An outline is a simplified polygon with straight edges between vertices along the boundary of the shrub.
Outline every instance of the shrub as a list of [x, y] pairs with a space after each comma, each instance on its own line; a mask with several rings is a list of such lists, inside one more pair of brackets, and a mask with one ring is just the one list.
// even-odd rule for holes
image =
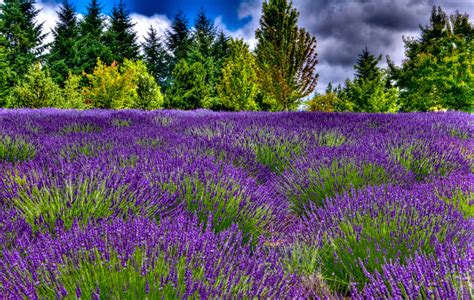
[[24, 78], [15, 85], [12, 91], [8, 101], [9, 102], [8, 106], [14, 108], [20, 108], [25, 107], [30, 108], [53, 107], [61, 107], [63, 99], [60, 87], [54, 82], [50, 75], [48, 70], [44, 68], [39, 63], [30, 67]]

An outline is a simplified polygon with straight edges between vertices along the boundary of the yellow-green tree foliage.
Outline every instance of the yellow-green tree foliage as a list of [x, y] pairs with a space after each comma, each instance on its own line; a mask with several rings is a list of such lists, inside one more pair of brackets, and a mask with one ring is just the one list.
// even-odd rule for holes
[[135, 92], [133, 94], [130, 108], [145, 109], [157, 109], [163, 107], [164, 98], [161, 92], [160, 87], [153, 76], [148, 71], [146, 65], [142, 60], [134, 61], [126, 59], [125, 60], [121, 69], [122, 74], [128, 74], [135, 85]]
[[324, 94], [319, 94], [317, 95], [306, 103], [306, 109], [309, 111], [333, 112], [348, 111], [352, 111], [353, 108], [350, 102], [346, 102], [339, 98], [337, 94], [333, 92], [328, 92]]
[[109, 66], [104, 64], [99, 58], [92, 74], [85, 74], [89, 82], [89, 86], [84, 89], [84, 95], [86, 102], [91, 104], [91, 107], [107, 109], [122, 109], [130, 106], [131, 99], [135, 90], [135, 85], [130, 77], [126, 76], [129, 74], [121, 74], [118, 64], [114, 62]]
[[8, 106], [16, 108], [26, 107], [30, 108], [53, 107], [61, 107], [62, 95], [60, 87], [54, 82], [50, 75], [48, 70], [43, 68], [39, 62], [30, 67], [22, 80], [21, 80], [13, 87], [12, 92], [8, 100]]
[[84, 101], [84, 97], [82, 92], [81, 83], [81, 75], [75, 75], [70, 72], [68, 77], [64, 83], [63, 96], [64, 102], [63, 100], [61, 108], [72, 109], [84, 109], [89, 108]]
[[221, 99], [223, 105], [226, 109], [235, 111], [250, 110], [257, 110], [257, 105], [255, 99], [259, 91], [255, 57], [251, 53], [247, 44], [241, 39], [230, 40], [229, 45], [229, 53], [223, 64], [222, 74], [217, 86], [218, 95]]
[[155, 109], [161, 107], [163, 103], [163, 98], [159, 87], [154, 79], [148, 72], [145, 65], [142, 61], [131, 61], [126, 59], [121, 67], [115, 62], [108, 66], [98, 59], [97, 65], [92, 74], [85, 74], [89, 82], [88, 86], [84, 88], [83, 93], [86, 103], [95, 108], [114, 109], [134, 108], [149, 109]]

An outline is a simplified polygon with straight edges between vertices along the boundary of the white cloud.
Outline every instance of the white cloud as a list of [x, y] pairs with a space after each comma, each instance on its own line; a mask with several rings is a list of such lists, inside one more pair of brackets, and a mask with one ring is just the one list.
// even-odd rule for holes
[[52, 29], [54, 28], [58, 19], [57, 13], [56, 13], [59, 9], [60, 5], [55, 3], [50, 3], [38, 2], [36, 5], [40, 11], [37, 18], [37, 23], [43, 23], [43, 33], [48, 33], [43, 43], [49, 43], [53, 41]]
[[236, 30], [229, 30], [223, 22], [220, 16], [216, 18], [214, 22], [216, 27], [222, 30], [228, 35], [235, 38], [241, 38], [250, 45], [251, 50], [256, 46], [255, 31], [259, 26], [259, 22], [261, 15], [262, 0], [244, 0], [240, 5], [238, 9], [238, 18], [241, 20], [249, 18], [249, 21], [242, 27]]
[[160, 15], [156, 14], [150, 17], [134, 13], [130, 15], [133, 23], [135, 23], [135, 28], [134, 28], [137, 33], [139, 42], [143, 42], [147, 32], [150, 26], [153, 26], [156, 30], [159, 36], [163, 36], [167, 29], [170, 27], [171, 23], [170, 19], [165, 15]]
[[[169, 27], [171, 22], [167, 16], [156, 14], [150, 17], [134, 13], [130, 15], [133, 23], [135, 23], [135, 31], [137, 32], [138, 40], [141, 44], [150, 26], [153, 26], [157, 31], [159, 36], [162, 36]], [[48, 33], [44, 42], [48, 43], [53, 41], [52, 28], [53, 30], [58, 20], [57, 12], [60, 8], [60, 4], [56, 3], [38, 1], [36, 5], [40, 11], [37, 18], [37, 23], [43, 23], [43, 33]], [[0, 0], [0, 4], [4, 1]], [[79, 15], [79, 19], [83, 16]]]

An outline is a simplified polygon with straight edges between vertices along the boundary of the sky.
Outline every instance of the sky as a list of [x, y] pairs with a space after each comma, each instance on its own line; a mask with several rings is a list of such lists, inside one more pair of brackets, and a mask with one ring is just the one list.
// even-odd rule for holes
[[[462, 13], [468, 13], [471, 17], [471, 23], [474, 15], [474, 0], [293, 0], [293, 5], [300, 11], [299, 26], [303, 27], [316, 37], [319, 63], [317, 69], [319, 76], [317, 91], [324, 91], [328, 83], [338, 84], [353, 76], [353, 67], [358, 55], [366, 45], [375, 56], [381, 54], [384, 58], [381, 66], [385, 65], [385, 58], [388, 54], [397, 64], [401, 63], [404, 57], [403, 35], [417, 37], [419, 33], [419, 25], [427, 25], [432, 5], [441, 5], [450, 15], [457, 10]], [[141, 40], [151, 24], [162, 34], [169, 27], [172, 19], [178, 10], [184, 10], [191, 26], [200, 8], [204, 8], [217, 27], [233, 37], [244, 38], [253, 48], [256, 43], [254, 33], [259, 24], [263, 0], [174, 0], [170, 1], [150, 0], [124, 0], [133, 20], [136, 24], [135, 28]], [[54, 26], [60, 1], [48, 0], [37, 0], [40, 10], [39, 20], [44, 22], [45, 31]], [[71, 0], [79, 13], [85, 13], [88, 1]], [[120, 0], [101, 0], [104, 13], [110, 13], [112, 6]]]

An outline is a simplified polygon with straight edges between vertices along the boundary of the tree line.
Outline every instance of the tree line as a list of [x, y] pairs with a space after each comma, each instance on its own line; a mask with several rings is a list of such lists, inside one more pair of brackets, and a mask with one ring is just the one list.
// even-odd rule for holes
[[[283, 110], [296, 109], [302, 98], [311, 94], [316, 84], [316, 39], [297, 25], [298, 13], [287, 0], [273, 0], [263, 5], [264, 15], [261, 20], [262, 27], [257, 31], [258, 45], [254, 54], [244, 41], [230, 38], [216, 28], [202, 8], [197, 15], [192, 26], [182, 11], [176, 14], [170, 27], [163, 36], [159, 36], [155, 27], [150, 27], [143, 43], [139, 45], [133, 23], [123, 1], [114, 6], [109, 17], [103, 15], [101, 4], [96, 0], [91, 0], [83, 18], [79, 18], [75, 9], [67, 0], [63, 1], [58, 12], [58, 21], [52, 33], [54, 38], [52, 43], [44, 45], [43, 25], [36, 21], [39, 12], [34, 1], [16, 0], [6, 0], [0, 7], [0, 63], [2, 71], [0, 82], [0, 106], [15, 107], [40, 107], [49, 106], [69, 108], [140, 108], [145, 109], [164, 108], [187, 109], [206, 108], [216, 110]], [[275, 30], [286, 34], [274, 34]]]
[[474, 54], [474, 29], [467, 14], [456, 13], [449, 16], [439, 7], [433, 7], [428, 25], [420, 27], [420, 38], [404, 37], [405, 51], [406, 57], [403, 61], [401, 66], [396, 66], [392, 60], [387, 56], [387, 68], [381, 68], [377, 66], [383, 57], [372, 55], [366, 47], [359, 55], [357, 62], [354, 67], [354, 79], [347, 79], [344, 84], [335, 87], [330, 83], [326, 89], [325, 93], [317, 94], [314, 98], [307, 102], [307, 108], [312, 111], [338, 111], [379, 112], [457, 110], [473, 112], [474, 108], [474, 74], [473, 70]]
[[297, 27], [299, 12], [286, 0], [268, 0], [263, 3], [260, 26], [255, 32], [257, 43], [254, 51], [241, 39], [230, 38], [217, 29], [202, 8], [191, 24], [182, 10], [174, 16], [170, 28], [160, 37], [155, 27], [149, 27], [143, 43], [139, 43], [129, 12], [122, 0], [112, 8], [110, 15], [104, 15], [99, 0], [90, 0], [85, 16], [80, 18], [69, 0], [63, 0], [58, 11], [58, 21], [52, 32], [53, 42], [44, 44], [43, 24], [37, 22], [38, 10], [32, 0], [5, 0], [0, 8], [0, 107], [115, 108], [154, 109], [158, 108], [189, 109], [203, 108], [228, 111], [257, 110], [277, 111], [299, 109], [304, 102], [310, 110], [337, 111], [378, 111], [382, 112], [442, 109], [472, 110], [473, 89], [472, 72], [473, 29], [467, 15], [456, 14], [449, 17], [439, 8], [433, 10], [430, 23], [427, 27], [421, 27], [422, 35], [420, 39], [405, 39], [407, 57], [401, 67], [395, 66], [388, 57], [388, 69], [378, 68], [382, 56], [376, 57], [364, 48], [355, 67], [355, 78], [338, 87], [328, 86], [325, 94], [318, 94], [305, 102], [313, 94], [318, 81], [316, 39], [303, 28]]

